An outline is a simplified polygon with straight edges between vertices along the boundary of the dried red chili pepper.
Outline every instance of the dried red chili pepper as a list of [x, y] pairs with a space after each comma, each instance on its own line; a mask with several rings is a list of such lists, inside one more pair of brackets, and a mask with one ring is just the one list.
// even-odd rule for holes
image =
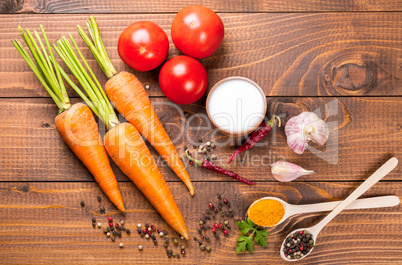
[[228, 161], [229, 165], [235, 157], [239, 154], [249, 149], [255, 145], [257, 143], [266, 135], [270, 132], [276, 120], [278, 121], [278, 127], [282, 126], [281, 125], [281, 121], [279, 117], [275, 115], [274, 115], [268, 123], [264, 120], [260, 126], [253, 132], [247, 140], [247, 141], [242, 144], [230, 157]]
[[243, 178], [236, 174], [230, 171], [224, 169], [220, 167], [205, 159], [203, 160], [198, 160], [192, 157], [188, 154], [188, 150], [185, 151], [185, 152], [188, 159], [196, 164], [201, 167], [218, 173], [226, 175], [249, 185], [254, 185], [255, 183]]

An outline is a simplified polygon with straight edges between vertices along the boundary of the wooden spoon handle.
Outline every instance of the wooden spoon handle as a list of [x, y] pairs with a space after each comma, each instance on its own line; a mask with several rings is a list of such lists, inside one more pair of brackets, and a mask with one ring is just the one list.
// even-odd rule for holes
[[[381, 196], [359, 199], [356, 200], [346, 207], [345, 209], [366, 209], [373, 208], [390, 207], [394, 206], [399, 205], [400, 201], [399, 197], [394, 195], [390, 195], [386, 196]], [[327, 202], [311, 204], [301, 205], [291, 205], [291, 209], [289, 206], [289, 211], [292, 211], [291, 215], [306, 213], [313, 213], [318, 212], [331, 211], [335, 209], [342, 201], [334, 201], [330, 202]]]
[[314, 232], [317, 237], [318, 234], [325, 225], [326, 225], [337, 215], [351, 203], [359, 197], [365, 192], [369, 189], [381, 179], [384, 177], [396, 167], [399, 161], [394, 157], [390, 159], [376, 171], [367, 179], [352, 193], [342, 202], [328, 215], [320, 222], [316, 225], [311, 228], [311, 232]]

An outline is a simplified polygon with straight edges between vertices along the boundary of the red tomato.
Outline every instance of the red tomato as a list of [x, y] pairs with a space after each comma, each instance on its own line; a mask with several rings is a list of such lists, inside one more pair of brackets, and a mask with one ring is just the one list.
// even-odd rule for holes
[[166, 33], [159, 26], [152, 22], [148, 21], [140, 21], [128, 26], [120, 35], [118, 43], [118, 52], [121, 59], [127, 64], [136, 70], [141, 71], [148, 71], [156, 68], [166, 59], [169, 48], [169, 42]]
[[159, 76], [159, 84], [163, 93], [173, 102], [179, 104], [190, 104], [200, 99], [207, 89], [208, 81], [207, 71], [201, 63], [195, 59], [188, 56], [178, 56], [168, 60], [162, 67]]
[[184, 7], [181, 11], [180, 10], [174, 19], [171, 28], [171, 35], [175, 46], [184, 54], [197, 58], [204, 58], [213, 54], [217, 49], [221, 43], [224, 37], [224, 28], [221, 18], [214, 12], [206, 7], [195, 5]]

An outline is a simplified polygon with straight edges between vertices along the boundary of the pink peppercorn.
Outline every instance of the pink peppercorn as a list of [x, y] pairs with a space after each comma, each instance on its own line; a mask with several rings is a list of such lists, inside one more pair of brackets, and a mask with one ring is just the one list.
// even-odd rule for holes
[[211, 230], [213, 230], [211, 231], [215, 233], [216, 232], [216, 228], [214, 226]]
[[204, 239], [204, 235], [203, 236], [202, 234], [201, 239]]
[[147, 231], [148, 235], [151, 235], [152, 233], [152, 231]]
[[109, 223], [113, 222], [113, 218], [112, 217], [108, 217], [108, 219]]
[[109, 226], [112, 227], [113, 227], [113, 223], [109, 223]]
[[219, 226], [220, 229], [223, 229], [223, 223], [220, 223]]
[[145, 227], [142, 231], [143, 234], [146, 234], [148, 231]]
[[228, 201], [225, 197], [225, 199], [223, 199], [223, 203], [226, 204], [228, 203]]
[[217, 223], [215, 223], [214, 226], [214, 228], [219, 228], [219, 224]]
[[228, 235], [228, 232], [229, 231], [225, 230], [223, 231], [224, 235]]
[[213, 209], [214, 207], [215, 206], [211, 203], [209, 203], [208, 207], [209, 205], [209, 208]]
[[117, 223], [115, 223], [115, 228], [118, 229], [119, 229], [119, 224]]
[[157, 228], [153, 225], [150, 226], [153, 231], [157, 230], [155, 229]]
[[303, 231], [298, 232], [302, 235], [303, 233]]

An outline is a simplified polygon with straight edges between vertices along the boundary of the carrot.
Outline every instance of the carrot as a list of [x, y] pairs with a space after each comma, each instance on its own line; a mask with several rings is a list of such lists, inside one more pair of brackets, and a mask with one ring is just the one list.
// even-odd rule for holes
[[73, 88], [80, 93], [79, 89], [75, 85], [56, 61], [42, 25], [41, 30], [48, 49], [47, 52], [37, 32], [34, 32], [42, 49], [40, 49], [29, 29], [25, 32], [20, 28], [21, 35], [31, 52], [35, 60], [36, 64], [28, 54], [19, 41], [13, 39], [13, 44], [25, 60], [36, 75], [59, 108], [59, 115], [56, 116], [55, 121], [56, 129], [70, 148], [83, 163], [93, 175], [103, 191], [119, 210], [125, 210], [121, 194], [118, 188], [118, 184], [115, 176], [111, 168], [109, 160], [101, 139], [96, 122], [88, 106], [78, 103], [71, 106], [63, 81], [62, 75]]
[[103, 190], [113, 204], [117, 206], [118, 209], [123, 211], [125, 210], [122, 197], [117, 184], [116, 178], [111, 168], [105, 148], [102, 143], [102, 140], [99, 134], [98, 127], [90, 108], [84, 104], [80, 103], [76, 103], [66, 111], [56, 116], [55, 122], [56, 128], [63, 139], [67, 143], [70, 148], [82, 162], [92, 174], [102, 190]]
[[134, 183], [145, 196], [166, 222], [171, 227], [185, 238], [188, 239], [187, 229], [183, 218], [175, 202], [171, 192], [168, 186], [158, 168], [149, 150], [142, 139], [140, 134], [132, 124], [128, 123], [122, 123], [108, 131], [105, 137], [105, 146], [108, 153], [119, 167]]
[[126, 72], [121, 72], [117, 74], [108, 56], [99, 33], [95, 18], [91, 16], [87, 22], [87, 26], [94, 43], [89, 38], [80, 26], [77, 26], [79, 33], [90, 49], [101, 68], [109, 79], [105, 86], [105, 91], [111, 102], [124, 117], [128, 121], [135, 126], [142, 135], [147, 139], [180, 179], [182, 180], [189, 190], [190, 194], [194, 196], [194, 190], [190, 178], [178, 153], [171, 140], [157, 116], [146, 92], [139, 80], [133, 74]]
[[98, 81], [90, 68], [71, 35], [69, 35], [70, 39], [74, 46], [87, 70], [86, 71], [73, 49], [69, 41], [64, 37], [57, 41], [57, 45], [53, 46], [56, 51], [87, 93], [89, 99], [84, 95], [80, 94], [87, 104], [94, 107], [94, 112], [105, 124], [108, 130], [104, 139], [106, 150], [116, 164], [134, 183], [150, 202], [168, 224], [185, 238], [188, 239], [188, 232], [183, 218], [166, 183], [155, 162], [137, 129], [131, 123], [119, 123], [113, 108]]

